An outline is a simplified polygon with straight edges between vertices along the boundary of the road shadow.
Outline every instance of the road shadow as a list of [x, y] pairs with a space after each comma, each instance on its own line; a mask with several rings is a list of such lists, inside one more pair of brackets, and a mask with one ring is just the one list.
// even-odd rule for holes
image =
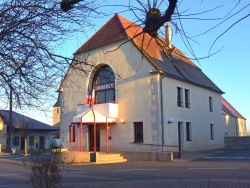
[[[181, 152], [181, 154], [176, 153], [175, 155], [174, 153], [174, 160], [193, 161], [234, 161], [245, 162], [243, 161], [249, 162], [250, 160], [250, 146], [242, 146], [240, 147], [227, 147], [219, 148], [208, 150], [199, 151], [185, 152]], [[181, 156], [181, 158], [178, 157]]]

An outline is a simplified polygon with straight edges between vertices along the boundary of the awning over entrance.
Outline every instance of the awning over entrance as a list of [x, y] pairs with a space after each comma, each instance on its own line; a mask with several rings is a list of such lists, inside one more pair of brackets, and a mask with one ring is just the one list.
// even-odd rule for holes
[[88, 124], [99, 123], [113, 123], [115, 122], [115, 118], [113, 118], [107, 117], [102, 114], [96, 110], [90, 108], [88, 109], [74, 117], [73, 118], [73, 122], [71, 123], [84, 123]]
[[73, 151], [73, 137], [77, 129], [77, 151], [82, 151], [82, 135], [83, 133], [82, 128], [84, 125], [88, 125], [93, 126], [93, 133], [94, 131], [93, 140], [93, 148], [94, 152], [96, 152], [97, 144], [97, 125], [102, 125], [106, 127], [106, 151], [108, 154], [108, 134], [109, 124], [115, 124], [116, 122], [116, 118], [118, 118], [118, 104], [112, 103], [102, 103], [104, 104], [99, 104], [93, 105], [91, 109], [89, 106], [83, 105], [79, 105], [77, 108], [77, 115], [73, 117], [73, 120], [69, 127], [70, 129], [70, 151]]

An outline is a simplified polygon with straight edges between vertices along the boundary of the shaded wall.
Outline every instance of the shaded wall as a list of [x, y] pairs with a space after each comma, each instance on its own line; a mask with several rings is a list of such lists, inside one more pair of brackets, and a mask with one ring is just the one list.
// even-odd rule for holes
[[224, 138], [225, 146], [225, 147], [229, 147], [242, 146], [250, 146], [250, 136], [246, 136], [244, 137], [226, 137]]

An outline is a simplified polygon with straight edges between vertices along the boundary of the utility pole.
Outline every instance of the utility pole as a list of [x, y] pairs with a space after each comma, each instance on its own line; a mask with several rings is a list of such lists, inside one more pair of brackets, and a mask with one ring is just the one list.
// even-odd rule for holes
[[10, 152], [12, 152], [12, 133], [13, 129], [12, 124], [12, 88], [10, 85], [10, 94], [9, 109], [9, 123], [10, 137]]

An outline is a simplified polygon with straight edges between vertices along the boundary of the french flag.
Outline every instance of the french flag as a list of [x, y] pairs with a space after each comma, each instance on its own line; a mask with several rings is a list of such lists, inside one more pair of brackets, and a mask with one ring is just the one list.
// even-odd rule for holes
[[93, 95], [89, 95], [89, 93], [86, 98], [86, 104], [94, 104], [95, 103], [94, 90], [92, 94]]
[[89, 95], [87, 95], [86, 100], [86, 104], [90, 104], [91, 102], [91, 96]]
[[95, 96], [94, 91], [93, 89], [92, 95], [90, 97], [90, 103], [94, 104], [95, 102]]

